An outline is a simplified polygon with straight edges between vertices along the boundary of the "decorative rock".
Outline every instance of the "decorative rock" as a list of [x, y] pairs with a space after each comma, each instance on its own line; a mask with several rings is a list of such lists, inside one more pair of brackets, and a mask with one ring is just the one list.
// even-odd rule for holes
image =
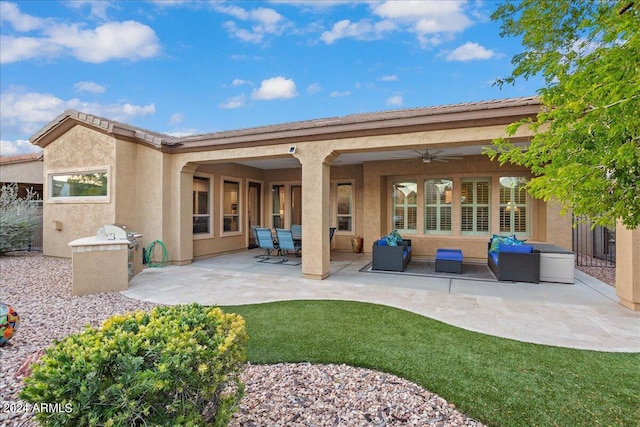
[[16, 311], [10, 306], [4, 303], [0, 303], [0, 346], [8, 342], [14, 335], [19, 326], [19, 317]]

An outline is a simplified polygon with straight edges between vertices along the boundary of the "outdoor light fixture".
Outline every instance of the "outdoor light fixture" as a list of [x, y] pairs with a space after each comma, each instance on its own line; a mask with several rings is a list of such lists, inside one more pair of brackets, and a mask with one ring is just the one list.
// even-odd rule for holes
[[289, 154], [295, 154], [296, 152], [296, 146], [290, 146], [289, 149]]

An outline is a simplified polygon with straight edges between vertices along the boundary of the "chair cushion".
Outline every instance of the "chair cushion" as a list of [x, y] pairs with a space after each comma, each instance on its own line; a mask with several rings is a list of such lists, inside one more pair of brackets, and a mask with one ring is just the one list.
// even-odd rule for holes
[[519, 245], [507, 244], [502, 243], [500, 244], [499, 245], [499, 252], [522, 253], [530, 253], [534, 250], [532, 245], [520, 244]]

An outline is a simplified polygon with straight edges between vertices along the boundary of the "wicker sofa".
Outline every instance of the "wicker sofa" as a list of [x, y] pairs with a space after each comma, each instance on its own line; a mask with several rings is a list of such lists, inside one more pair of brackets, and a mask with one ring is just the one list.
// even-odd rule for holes
[[498, 251], [491, 251], [491, 243], [488, 244], [488, 265], [499, 282], [500, 281], [528, 282], [539, 283], [540, 275], [540, 253], [534, 250], [532, 245], [509, 245], [500, 243], [498, 247]]
[[389, 246], [382, 243], [381, 240], [373, 242], [372, 269], [375, 270], [398, 271], [403, 271], [411, 260], [411, 239], [405, 239], [396, 246]]

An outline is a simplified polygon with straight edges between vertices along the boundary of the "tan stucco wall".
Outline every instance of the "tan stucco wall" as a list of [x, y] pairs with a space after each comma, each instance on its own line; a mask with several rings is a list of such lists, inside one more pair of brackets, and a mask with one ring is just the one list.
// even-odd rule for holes
[[[115, 212], [114, 193], [116, 188], [114, 184], [115, 140], [110, 137], [81, 126], [76, 126], [45, 148], [44, 161], [44, 175], [43, 244], [43, 253], [48, 256], [65, 257], [71, 257], [71, 250], [68, 246], [68, 242], [84, 237], [95, 235], [99, 224], [107, 224], [115, 222]], [[97, 169], [107, 170], [109, 183], [108, 200], [89, 203], [85, 203], [81, 201], [53, 201], [49, 195], [49, 183], [46, 175], [51, 173], [92, 171]], [[60, 230], [55, 229], [55, 222], [61, 226]]]
[[72, 295], [82, 295], [99, 293], [104, 292], [116, 292], [128, 289], [128, 249], [126, 244], [112, 248], [118, 250], [99, 250], [83, 252], [73, 252], [72, 257], [73, 278], [72, 279]]
[[[44, 248], [43, 253], [48, 256], [71, 257], [71, 252], [68, 243], [79, 238], [96, 235], [98, 229], [106, 224], [124, 224], [134, 231], [144, 234], [139, 242], [144, 246], [155, 240], [163, 240], [172, 228], [165, 213], [172, 203], [171, 194], [166, 188], [169, 181], [171, 168], [166, 166], [168, 156], [152, 148], [131, 142], [117, 139], [81, 126], [76, 126], [45, 148], [44, 173], [45, 207], [43, 217]], [[80, 199], [69, 201], [55, 201], [49, 197], [47, 174], [66, 172], [82, 172], [99, 169], [108, 170], [109, 198], [105, 201], [86, 202]], [[59, 231], [55, 226], [62, 226]]]
[[43, 160], [34, 160], [32, 161], [28, 161], [5, 164], [0, 164], [0, 182], [13, 183], [43, 184]]
[[635, 311], [640, 311], [640, 229], [629, 230], [619, 223], [616, 228], [616, 292], [620, 299], [620, 303], [626, 307]]

